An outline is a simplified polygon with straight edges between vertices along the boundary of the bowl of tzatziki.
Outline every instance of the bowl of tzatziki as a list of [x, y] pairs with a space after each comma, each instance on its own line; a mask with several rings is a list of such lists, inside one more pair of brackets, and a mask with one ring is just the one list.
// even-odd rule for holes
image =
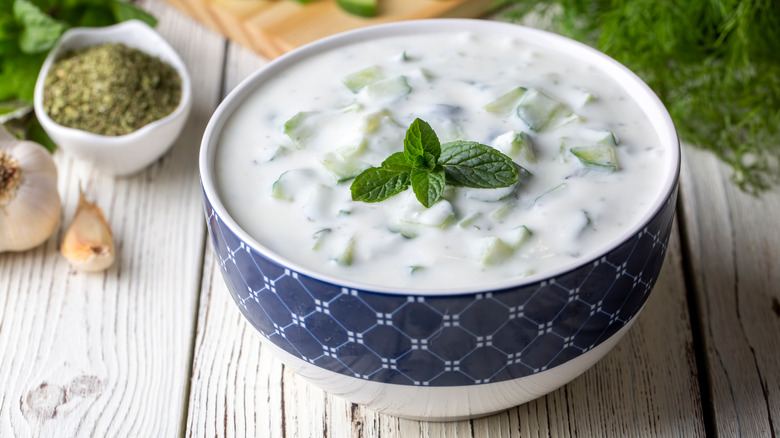
[[437, 19], [384, 24], [332, 36], [299, 48], [267, 64], [235, 88], [216, 110], [204, 134], [199, 161], [209, 233], [230, 295], [262, 341], [284, 364], [329, 393], [391, 415], [428, 420], [452, 420], [480, 416], [519, 405], [563, 386], [600, 360], [630, 328], [646, 302], [661, 269], [675, 211], [680, 159], [678, 138], [669, 115], [655, 94], [627, 68], [596, 50], [555, 34], [516, 25], [482, 20]]

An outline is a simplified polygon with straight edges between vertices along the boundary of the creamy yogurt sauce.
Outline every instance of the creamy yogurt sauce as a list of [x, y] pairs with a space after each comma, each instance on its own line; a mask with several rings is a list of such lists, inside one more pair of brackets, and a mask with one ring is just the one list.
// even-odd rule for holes
[[[218, 189], [228, 212], [245, 231], [276, 253], [313, 271], [372, 285], [424, 289], [482, 287], [539, 273], [594, 255], [645, 215], [663, 188], [657, 183], [670, 163], [645, 115], [629, 95], [595, 67], [519, 40], [472, 33], [433, 33], [365, 41], [313, 56], [295, 64], [256, 88], [229, 118], [221, 134], [215, 165]], [[350, 193], [351, 176], [368, 166], [378, 166], [389, 155], [403, 150], [403, 136], [415, 117], [430, 123], [442, 143], [454, 140], [476, 141], [500, 149], [522, 167], [520, 183], [510, 188], [492, 189], [446, 188], [442, 200], [427, 210], [417, 201], [411, 189], [379, 203], [353, 202]], [[562, 105], [545, 127], [534, 127], [517, 113], [514, 100], [505, 112], [495, 108], [497, 100], [518, 87], [537, 90]], [[570, 149], [607, 144], [617, 161], [617, 170], [581, 161]], [[531, 141], [531, 152], [510, 142], [521, 132]]]

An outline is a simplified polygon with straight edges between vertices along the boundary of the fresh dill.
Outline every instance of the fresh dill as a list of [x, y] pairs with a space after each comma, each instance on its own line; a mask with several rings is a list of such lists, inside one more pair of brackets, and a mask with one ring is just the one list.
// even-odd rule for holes
[[682, 140], [713, 152], [733, 168], [733, 180], [744, 191], [756, 194], [779, 182], [780, 140], [780, 1], [776, 0], [661, 0], [500, 0], [498, 6], [505, 7], [499, 16], [506, 20], [536, 25], [590, 44], [632, 69], [659, 95], [671, 114]]

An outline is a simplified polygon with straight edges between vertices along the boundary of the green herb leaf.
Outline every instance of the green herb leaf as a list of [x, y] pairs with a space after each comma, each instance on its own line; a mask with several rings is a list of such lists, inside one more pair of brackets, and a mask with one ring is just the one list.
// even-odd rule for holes
[[119, 0], [112, 0], [110, 4], [112, 11], [117, 22], [121, 22], [136, 19], [144, 22], [150, 26], [155, 27], [157, 23], [155, 17], [131, 3]]
[[441, 166], [437, 166], [434, 170], [422, 169], [413, 169], [411, 172], [411, 182], [412, 188], [417, 198], [427, 209], [434, 205], [440, 199], [446, 182], [445, 171]]
[[350, 187], [352, 199], [356, 201], [361, 201], [369, 203], [382, 201], [406, 190], [410, 184], [410, 172], [387, 169], [382, 167], [373, 167], [364, 171], [355, 177]]
[[429, 124], [418, 118], [413, 121], [407, 132], [404, 141], [404, 153], [408, 162], [415, 168], [425, 168], [431, 170], [434, 168], [441, 152], [441, 146], [437, 136]]
[[[519, 166], [515, 165], [510, 158], [494, 148], [474, 142], [459, 141], [447, 143], [442, 147], [430, 125], [417, 118], [407, 131], [404, 143], [404, 152], [397, 152], [388, 157], [380, 167], [369, 168], [357, 176], [350, 187], [353, 201], [376, 202], [386, 199], [407, 189], [410, 183], [418, 200], [427, 208], [433, 206], [441, 197], [446, 184], [479, 188], [493, 188], [506, 187], [518, 182]], [[525, 174], [530, 174], [521, 168]]]
[[13, 6], [13, 14], [17, 22], [21, 24], [22, 28], [18, 41], [19, 47], [22, 52], [30, 54], [42, 53], [47, 51], [52, 48], [63, 32], [67, 29], [67, 25], [54, 19], [44, 13], [36, 6], [28, 0], [15, 0]]
[[758, 193], [780, 182], [780, 144], [777, 133], [780, 117], [780, 17], [777, 1], [754, 0], [732, 1], [723, 0], [674, 2], [674, 8], [669, 3], [639, 0], [501, 0], [495, 6], [513, 5], [502, 14], [507, 20], [522, 21], [524, 17], [542, 17], [533, 21], [553, 31], [590, 44], [624, 64], [639, 75], [663, 101], [673, 118], [682, 140], [712, 151], [734, 169], [733, 179], [745, 192]]
[[492, 188], [507, 187], [518, 182], [518, 166], [507, 156], [492, 147], [475, 142], [461, 141], [444, 143], [439, 161], [446, 171], [447, 184], [477, 188]]
[[403, 152], [397, 152], [388, 157], [382, 164], [381, 167], [390, 170], [398, 171], [400, 172], [411, 171], [412, 169], [411, 165], [408, 162]]
[[36, 79], [47, 54], [25, 55], [21, 53], [17, 55], [2, 57], [2, 70], [0, 70], [0, 101], [5, 101], [15, 99], [20, 99], [32, 105], [33, 101], [34, 90]]

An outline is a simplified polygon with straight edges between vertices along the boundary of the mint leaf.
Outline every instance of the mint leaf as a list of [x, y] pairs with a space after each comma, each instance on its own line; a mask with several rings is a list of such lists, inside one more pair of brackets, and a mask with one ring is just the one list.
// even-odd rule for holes
[[439, 162], [445, 169], [448, 184], [476, 188], [493, 188], [506, 187], [518, 182], [518, 166], [507, 156], [492, 147], [475, 142], [461, 141], [456, 141], [443, 144]]
[[413, 169], [410, 174], [411, 184], [414, 192], [418, 200], [428, 209], [437, 202], [441, 197], [446, 181], [445, 171], [441, 166], [437, 166], [434, 170], [422, 169]]
[[136, 19], [144, 22], [151, 27], [155, 27], [157, 23], [155, 17], [131, 3], [119, 0], [113, 0], [110, 4], [114, 16], [117, 22], [121, 22]]
[[15, 0], [13, 4], [13, 13], [15, 20], [23, 26], [18, 41], [19, 47], [22, 52], [29, 54], [43, 53], [51, 49], [61, 35], [66, 30], [67, 25], [54, 19], [40, 10], [40, 9], [28, 0]]
[[372, 167], [364, 171], [355, 177], [350, 187], [352, 199], [356, 201], [370, 202], [379, 202], [406, 190], [410, 183], [410, 172], [390, 169], [382, 167]]
[[438, 138], [430, 125], [417, 117], [413, 122], [407, 131], [404, 141], [404, 154], [408, 162], [415, 168], [425, 168], [431, 170], [435, 167], [441, 151], [441, 146]]
[[381, 167], [372, 167], [359, 174], [351, 184], [350, 188], [353, 201], [379, 202], [406, 190], [411, 185], [418, 200], [427, 208], [433, 206], [441, 197], [446, 184], [478, 188], [492, 188], [507, 187], [518, 182], [520, 169], [524, 174], [531, 175], [525, 170], [518, 166], [507, 156], [493, 148], [476, 142], [456, 141], [440, 145], [438, 138], [430, 126], [420, 119], [415, 119], [406, 134], [403, 152], [394, 153], [382, 162]]
[[411, 165], [407, 161], [405, 156], [403, 152], [397, 152], [388, 157], [382, 164], [381, 167], [388, 170], [393, 170], [402, 172], [405, 171], [411, 171], [412, 169]]

